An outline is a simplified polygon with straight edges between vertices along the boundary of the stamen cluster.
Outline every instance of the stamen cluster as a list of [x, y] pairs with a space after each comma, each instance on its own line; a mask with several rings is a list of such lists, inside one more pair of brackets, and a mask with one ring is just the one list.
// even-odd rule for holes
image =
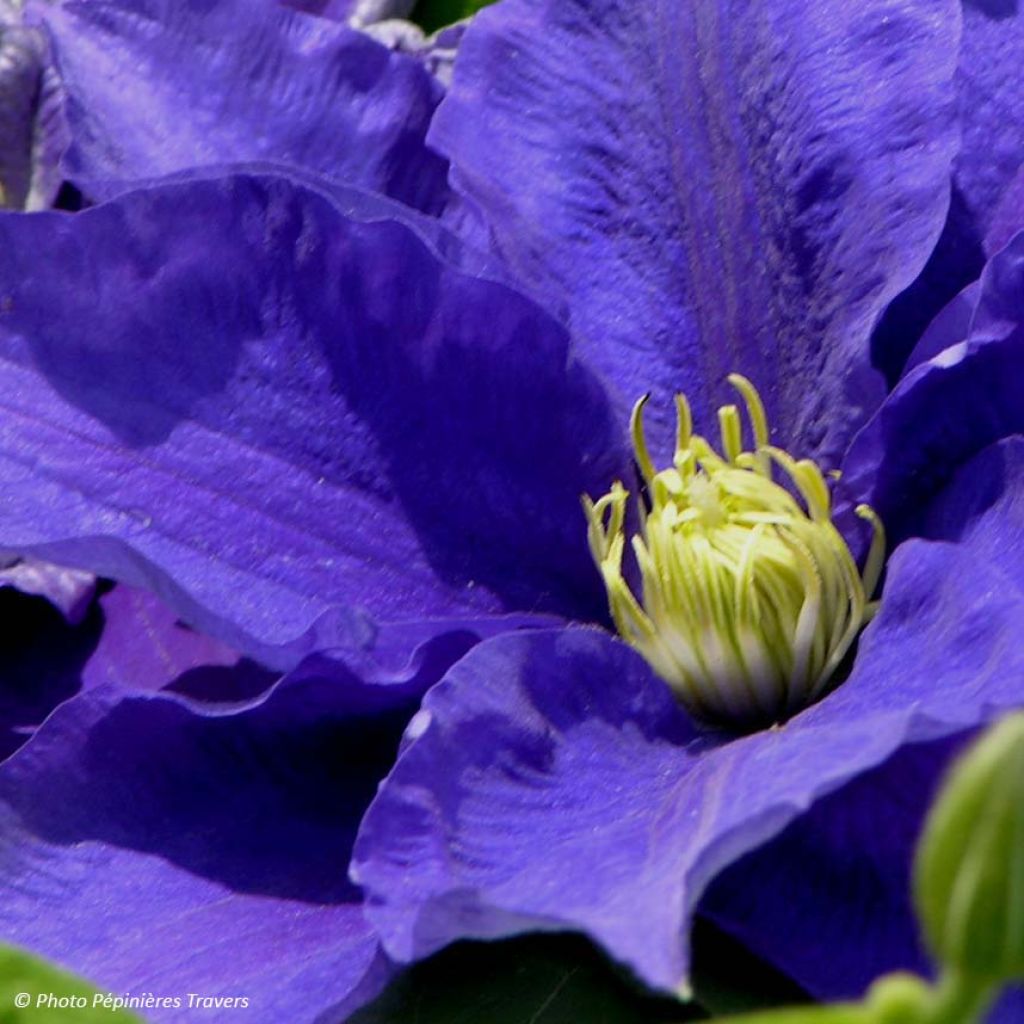
[[[628, 493], [619, 481], [597, 502], [584, 498], [591, 552], [605, 582], [612, 617], [621, 636], [644, 656], [694, 716], [710, 722], [744, 727], [782, 720], [820, 697], [873, 609], [869, 602], [881, 574], [885, 544], [882, 523], [866, 504], [856, 512], [872, 524], [874, 535], [864, 570], [860, 575], [845, 540], [831, 521], [831, 494], [819, 466], [770, 445], [765, 408], [753, 384], [736, 373], [727, 378], [744, 400], [753, 437], [753, 450], [743, 450], [741, 417], [736, 404], [718, 410], [723, 453], [717, 453], [703, 437], [693, 434], [690, 407], [683, 395], [676, 396], [678, 428], [673, 466], [656, 473], [643, 430], [644, 397], [634, 407], [631, 425], [635, 457], [646, 494], [636, 502], [640, 529], [629, 541], [643, 587], [638, 600], [623, 575]], [[772, 478], [775, 470], [782, 474], [792, 491]]]

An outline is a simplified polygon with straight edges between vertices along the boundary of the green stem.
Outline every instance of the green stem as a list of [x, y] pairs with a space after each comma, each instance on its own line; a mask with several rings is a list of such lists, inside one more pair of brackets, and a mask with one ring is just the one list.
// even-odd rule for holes
[[995, 999], [997, 987], [991, 980], [969, 975], [953, 970], [947, 970], [940, 978], [922, 1018], [922, 1024], [969, 1024], [981, 1021], [984, 1013]]

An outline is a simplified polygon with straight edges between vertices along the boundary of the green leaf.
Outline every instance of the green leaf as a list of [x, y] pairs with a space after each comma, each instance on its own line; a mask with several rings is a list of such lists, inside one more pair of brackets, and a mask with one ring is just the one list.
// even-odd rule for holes
[[545, 935], [492, 943], [460, 943], [403, 973], [379, 999], [349, 1019], [348, 1024], [479, 1024], [484, 1021], [488, 1024], [679, 1024], [708, 1018], [692, 1004], [654, 997], [642, 992], [581, 937], [566, 935]]
[[105, 995], [90, 984], [22, 950], [6, 945], [0, 945], [0, 1024], [109, 1024], [113, 1018], [120, 1024], [142, 1024], [141, 1018], [120, 1009], [114, 1017], [111, 1004], [101, 1005]]
[[418, 24], [427, 32], [432, 32], [474, 14], [494, 0], [419, 0], [412, 13], [412, 20]]
[[931, 949], [944, 965], [972, 976], [1003, 983], [1024, 978], [1024, 713], [1009, 715], [992, 728], [956, 764], [929, 814], [916, 859], [914, 892], [917, 909]]

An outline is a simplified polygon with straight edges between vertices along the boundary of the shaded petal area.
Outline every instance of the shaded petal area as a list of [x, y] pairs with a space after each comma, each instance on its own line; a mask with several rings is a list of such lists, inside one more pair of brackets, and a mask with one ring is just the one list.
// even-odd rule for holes
[[[967, 734], [904, 748], [882, 765], [825, 798], [788, 827], [776, 840], [747, 855], [715, 880], [699, 910], [745, 942], [758, 955], [794, 977], [816, 998], [831, 1000], [859, 997], [879, 975], [898, 968], [929, 974], [933, 969], [922, 946], [909, 898], [912, 857], [925, 814], [952, 757], [965, 745]], [[1022, 1019], [1024, 991], [1008, 993], [986, 1019], [989, 1024], [1014, 1024]]]
[[[1016, 99], [1024, 88], [1024, 15], [1018, 0], [962, 0], [963, 28], [956, 82], [962, 143], [953, 168], [952, 202], [945, 227], [922, 275], [891, 305], [874, 339], [874, 357], [894, 384], [919, 336], [943, 306], [981, 273], [986, 257], [995, 254], [1013, 233], [1024, 227], [1024, 204], [1015, 210], [1003, 201], [1024, 164], [1024, 113]], [[1016, 195], [1024, 199], [1024, 182], [1017, 181]]]
[[[113, 991], [249, 997], [244, 1019], [269, 1024], [285, 1020], [338, 1020], [380, 990], [390, 971], [361, 912], [359, 893], [344, 877], [355, 825], [394, 749], [399, 721], [365, 714], [374, 694], [311, 678], [283, 683], [263, 702], [238, 713], [209, 717], [167, 696], [126, 695], [120, 690], [99, 687], [60, 707], [28, 745], [0, 769], [0, 872], [7, 894], [0, 916], [5, 936], [92, 978]], [[192, 1021], [198, 1012], [184, 1005], [153, 1013], [161, 1021]], [[210, 1019], [237, 1018], [238, 1009]]]
[[604, 390], [570, 353], [564, 330], [526, 299], [500, 284], [463, 275], [443, 262], [412, 232], [395, 221], [351, 221], [325, 198], [280, 179], [237, 177], [175, 185], [133, 194], [82, 214], [0, 218], [0, 383], [5, 401], [0, 446], [0, 546], [47, 557], [154, 590], [187, 622], [272, 666], [289, 669], [311, 651], [331, 648], [393, 674], [408, 674], [414, 652], [441, 634], [498, 632], [552, 613], [599, 616], [604, 608], [581, 526], [580, 493], [598, 492], [628, 465]]
[[920, 337], [909, 357], [905, 369], [906, 373], [920, 364], [931, 360], [947, 349], [965, 340], [969, 335], [981, 287], [980, 281], [976, 280], [967, 286], [943, 308]]
[[[156, 691], [167, 687], [211, 709], [253, 700], [267, 691], [279, 676], [255, 665], [225, 645], [182, 626], [171, 611], [152, 594], [119, 585], [83, 607], [81, 617], [73, 623], [48, 599], [29, 596], [12, 588], [0, 589], [0, 617], [3, 639], [0, 643], [0, 762], [20, 747], [55, 708], [84, 690], [113, 685], [136, 691]], [[422, 678], [395, 688], [391, 707], [416, 699], [427, 685]], [[310, 659], [302, 668], [303, 674], [339, 678], [335, 665]], [[441, 674], [436, 665], [427, 666], [435, 679]]]
[[29, 596], [11, 587], [0, 587], [0, 740], [0, 763], [20, 747], [54, 708], [75, 695], [83, 686], [82, 677], [94, 655], [103, 626], [103, 617], [95, 605], [78, 625], [72, 626], [53, 604], [44, 598]]
[[[916, 365], [898, 385], [878, 413], [855, 440], [844, 462], [841, 494], [869, 502], [881, 516], [892, 539], [898, 540], [923, 529], [923, 519], [932, 501], [963, 463], [998, 439], [1024, 431], [1024, 231], [989, 262], [976, 288], [970, 289], [932, 326], [930, 348], [920, 354], [931, 358]], [[961, 340], [956, 337], [967, 325]]]
[[682, 389], [695, 401], [697, 418], [712, 418], [725, 374], [739, 369], [758, 384], [787, 446], [834, 460], [882, 394], [869, 368], [869, 335], [886, 303], [914, 279], [935, 243], [946, 214], [950, 166], [957, 142], [953, 80], [959, 30], [959, 5], [953, 0], [872, 0], [854, 5], [838, 0], [781, 0], [683, 4], [670, 0], [512, 0], [481, 11], [465, 34], [453, 85], [435, 118], [429, 140], [452, 160], [452, 184], [480, 210], [503, 257], [552, 309], [567, 307], [571, 326], [597, 367], [618, 385], [624, 405], [653, 389], [660, 400], [650, 407], [661, 444], [670, 438], [671, 392]]
[[256, 160], [295, 164], [356, 186], [383, 193], [429, 213], [441, 211], [447, 199], [446, 163], [424, 145], [425, 132], [443, 89], [416, 60], [390, 51], [354, 29], [267, 3], [222, 0], [196, 5], [167, 0], [92, 0], [54, 5], [38, 1], [32, 8], [49, 28], [54, 60], [65, 88], [71, 143], [65, 159], [65, 172], [89, 196], [103, 199], [144, 180], [192, 167]]
[[575, 629], [494, 638], [477, 647], [430, 692], [408, 731], [405, 749], [367, 814], [355, 847], [353, 875], [368, 891], [368, 913], [390, 954], [400, 961], [420, 957], [461, 936], [494, 937], [528, 929], [579, 928], [655, 987], [673, 990], [687, 981], [687, 937], [694, 909], [712, 879], [746, 853], [769, 840], [819, 800], [907, 746], [958, 734], [1024, 701], [1024, 654], [1017, 640], [1024, 625], [1024, 592], [1004, 585], [1002, 572], [979, 557], [966, 537], [961, 543], [910, 541], [892, 557], [882, 611], [863, 636], [852, 676], [832, 694], [781, 727], [740, 738], [695, 733], [664, 687], [632, 652], [601, 632]]
[[746, 856], [714, 880], [699, 910], [747, 944], [752, 950], [795, 978], [817, 999], [834, 1000], [859, 997], [878, 976], [895, 969], [932, 973], [910, 902], [910, 872], [914, 850], [926, 812], [953, 754], [965, 744], [965, 735], [904, 747], [881, 765], [821, 800], [784, 830], [778, 838]]

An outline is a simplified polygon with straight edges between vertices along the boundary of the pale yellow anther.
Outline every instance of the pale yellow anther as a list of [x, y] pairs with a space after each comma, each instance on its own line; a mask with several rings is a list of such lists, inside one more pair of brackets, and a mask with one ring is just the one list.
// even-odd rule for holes
[[676, 393], [675, 400], [677, 423], [676, 444], [677, 452], [687, 450], [692, 436], [692, 412], [688, 401], [684, 394]]
[[635, 458], [644, 482], [649, 485], [655, 476], [655, 469], [647, 447], [643, 421], [643, 409], [650, 397], [649, 393], [637, 401], [632, 411], [630, 427]]
[[722, 447], [727, 461], [735, 464], [742, 451], [742, 430], [738, 408], [734, 405], [727, 405], [719, 408], [718, 415], [722, 440]]
[[769, 432], [767, 418], [763, 403], [757, 390], [747, 378], [734, 372], [727, 377], [727, 382], [738, 391], [744, 400], [754, 439], [755, 463], [750, 467], [765, 476], [770, 475], [770, 463], [764, 452], [769, 443]]
[[[753, 448], [745, 451], [739, 408], [729, 404], [718, 411], [722, 453], [692, 431], [691, 408], [683, 395], [676, 396], [677, 444], [671, 467], [657, 472], [648, 449], [643, 424], [644, 397], [634, 407], [631, 426], [635, 458], [647, 497], [638, 499], [640, 530], [627, 544], [640, 576], [641, 592], [634, 595], [623, 574], [627, 491], [618, 482], [597, 502], [584, 498], [590, 548], [604, 580], [612, 618], [623, 639], [639, 650], [695, 717], [741, 727], [784, 719], [823, 694], [874, 606], [869, 602], [884, 564], [885, 534], [876, 514], [864, 505], [856, 511], [874, 527], [874, 538], [861, 575], [845, 542], [831, 521], [831, 494], [819, 466], [770, 445], [768, 423], [761, 397], [747, 379], [735, 374], [728, 378], [744, 400]], [[772, 478], [773, 464], [785, 476], [786, 486]]]

